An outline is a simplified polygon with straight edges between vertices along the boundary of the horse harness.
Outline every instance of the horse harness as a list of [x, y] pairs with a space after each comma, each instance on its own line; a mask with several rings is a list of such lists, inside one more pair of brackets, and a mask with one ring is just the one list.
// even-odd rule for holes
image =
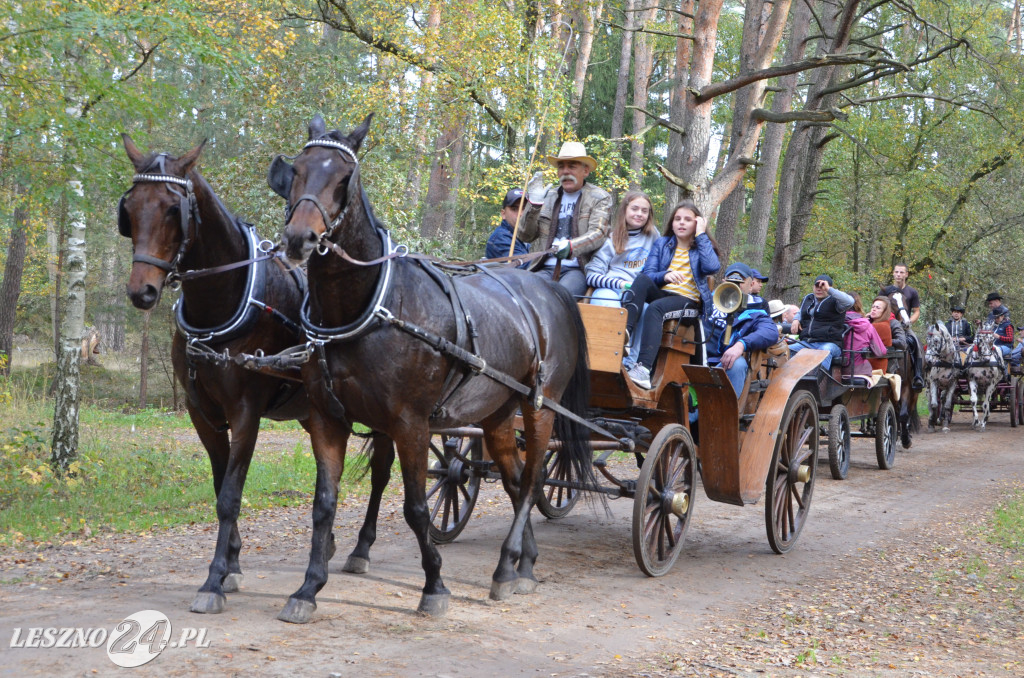
[[[165, 283], [175, 289], [179, 289], [181, 281], [222, 273], [244, 267], [249, 268], [243, 298], [229, 320], [214, 327], [200, 328], [188, 323], [185, 317], [185, 301], [182, 295], [172, 307], [176, 330], [184, 337], [188, 379], [185, 385], [191, 402], [198, 403], [198, 392], [196, 388], [196, 367], [199, 362], [222, 366], [234, 363], [251, 369], [259, 369], [243, 355], [232, 358], [226, 350], [219, 352], [209, 346], [210, 342], [224, 344], [250, 332], [261, 314], [267, 314], [295, 334], [301, 336], [299, 325], [280, 311], [265, 302], [267, 279], [266, 260], [273, 259], [289, 273], [301, 294], [306, 297], [307, 284], [304, 272], [299, 268], [285, 265], [269, 241], [260, 239], [253, 225], [230, 215], [246, 240], [248, 255], [246, 259], [221, 266], [181, 272], [177, 268], [190, 248], [201, 220], [192, 181], [166, 173], [165, 163], [170, 154], [162, 153], [153, 161], [158, 173], [138, 173], [133, 176], [133, 185], [120, 199], [118, 205], [118, 230], [120, 235], [131, 238], [131, 226], [124, 200], [139, 183], [164, 183], [171, 192], [179, 196], [180, 227], [182, 238], [177, 252], [171, 261], [133, 252], [132, 262], [147, 263], [167, 272]], [[285, 382], [284, 387], [271, 404], [270, 409], [282, 406], [298, 393], [300, 386]], [[215, 425], [207, 419], [201, 408], [197, 408], [210, 425], [219, 431], [226, 430], [227, 425]], [[258, 351], [256, 358], [263, 357]]]

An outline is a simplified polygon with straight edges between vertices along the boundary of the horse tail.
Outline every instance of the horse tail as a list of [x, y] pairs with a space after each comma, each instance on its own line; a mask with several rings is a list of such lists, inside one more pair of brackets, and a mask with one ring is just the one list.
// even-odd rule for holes
[[[577, 355], [576, 364], [567, 386], [560, 399], [560, 405], [582, 419], [587, 419], [590, 396], [590, 374], [586, 330], [574, 298], [566, 288], [556, 283], [553, 287], [563, 303], [568, 317], [566, 321], [572, 325], [577, 338]], [[581, 423], [558, 413], [555, 420], [555, 434], [562, 444], [562, 451], [571, 464], [576, 478], [585, 486], [594, 486], [598, 483], [593, 467], [593, 454], [589, 429]]]

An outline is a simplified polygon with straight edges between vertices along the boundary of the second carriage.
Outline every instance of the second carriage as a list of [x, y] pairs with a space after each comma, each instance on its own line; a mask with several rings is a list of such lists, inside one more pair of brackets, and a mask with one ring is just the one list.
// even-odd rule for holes
[[[793, 547], [807, 519], [815, 481], [819, 441], [817, 398], [806, 377], [817, 373], [826, 351], [804, 350], [790, 359], [784, 342], [750, 356], [750, 371], [738, 398], [723, 368], [706, 366], [701, 358], [699, 318], [674, 319], [665, 323], [650, 390], [641, 389], [630, 380], [622, 366], [626, 319], [625, 310], [580, 303], [579, 307], [587, 329], [591, 377], [591, 396], [588, 425], [593, 431], [594, 465], [608, 483], [582, 485], [560, 453], [560, 441], [551, 441], [546, 461], [547, 480], [537, 508], [550, 519], [567, 515], [583, 491], [633, 499], [632, 532], [634, 555], [641, 570], [652, 577], [667, 573], [679, 555], [692, 514], [699, 474], [706, 496], [715, 501], [738, 505], [752, 504], [765, 496], [765, 526], [770, 547], [779, 554]], [[483, 481], [497, 479], [483, 448], [480, 428], [465, 427], [438, 431], [433, 450], [435, 460], [429, 472], [428, 491], [432, 515], [431, 535], [437, 543], [453, 541], [467, 524]], [[616, 452], [634, 453], [640, 470], [637, 479], [623, 479], [611, 457]], [[716, 306], [725, 298], [723, 312], [736, 311], [725, 295], [716, 295]]]

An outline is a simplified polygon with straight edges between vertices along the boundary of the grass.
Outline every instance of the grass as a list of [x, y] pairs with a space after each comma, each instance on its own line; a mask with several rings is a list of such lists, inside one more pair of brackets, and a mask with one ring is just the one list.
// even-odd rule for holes
[[[83, 374], [78, 456], [66, 478], [55, 477], [49, 465], [53, 403], [45, 398], [46, 385], [52, 377], [52, 364], [44, 364], [18, 371], [1, 386], [9, 394], [0, 412], [0, 545], [68, 541], [101, 532], [138, 532], [177, 525], [215, 521], [215, 496], [209, 462], [205, 450], [196, 439], [188, 414], [155, 408], [132, 410], [117, 393], [127, 386], [124, 375], [88, 365]], [[260, 430], [272, 432], [262, 436], [248, 472], [243, 499], [243, 513], [277, 506], [309, 506], [315, 482], [315, 467], [307, 435], [296, 422], [263, 421]], [[367, 492], [368, 480], [354, 477], [351, 455], [339, 497]]]

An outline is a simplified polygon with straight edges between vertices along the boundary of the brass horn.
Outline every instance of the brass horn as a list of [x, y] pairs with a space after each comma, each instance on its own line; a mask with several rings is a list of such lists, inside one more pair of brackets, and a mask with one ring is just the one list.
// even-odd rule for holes
[[713, 303], [716, 309], [727, 315], [743, 309], [746, 305], [747, 301], [747, 295], [734, 283], [726, 281], [716, 286], [713, 295]]
[[747, 303], [747, 296], [736, 283], [724, 281], [715, 288], [713, 295], [713, 304], [717, 310], [727, 315], [727, 324], [725, 330], [724, 342], [726, 346], [730, 342], [734, 314], [744, 308]]

